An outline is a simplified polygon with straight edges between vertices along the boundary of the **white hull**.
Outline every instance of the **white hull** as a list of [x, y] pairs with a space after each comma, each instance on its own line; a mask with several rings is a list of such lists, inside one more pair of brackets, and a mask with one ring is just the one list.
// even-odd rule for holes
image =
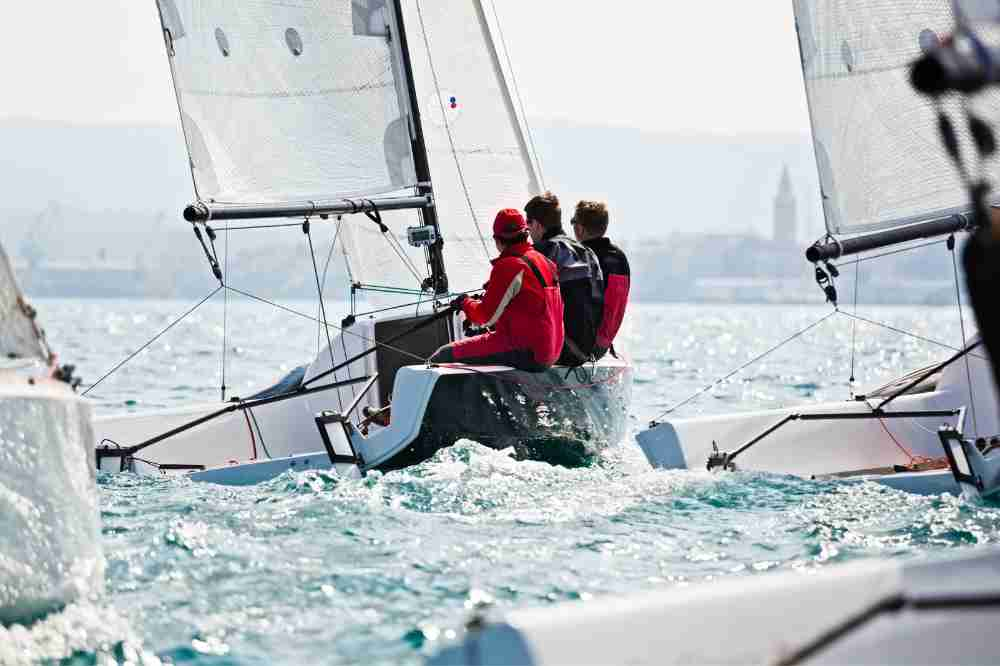
[[462, 644], [445, 649], [428, 663], [433, 666], [521, 664], [535, 666], [562, 664], [754, 664], [777, 663], [834, 664], [984, 664], [997, 662], [993, 630], [1000, 618], [1000, 551], [992, 548], [983, 554], [927, 562], [867, 562], [835, 566], [816, 572], [773, 573], [646, 593], [622, 598], [570, 603], [515, 612], [480, 629], [471, 629]]
[[95, 477], [90, 406], [61, 382], [41, 379], [31, 384], [25, 375], [0, 373], [0, 622], [26, 622], [102, 588], [104, 568]]
[[[957, 425], [955, 417], [934, 417], [803, 420], [790, 421], [739, 455], [735, 462], [739, 469], [791, 474], [808, 478], [829, 475], [862, 475], [880, 469], [909, 466], [915, 458], [941, 459], [943, 451], [937, 432], [942, 424]], [[716, 443], [721, 451], [733, 452], [789, 415], [800, 414], [866, 415], [890, 393], [891, 388], [863, 401], [810, 404], [784, 409], [675, 420], [660, 423], [636, 436], [648, 460], [654, 467], [672, 469], [704, 469]], [[923, 387], [924, 391], [900, 396], [886, 406], [884, 412], [943, 411], [966, 409], [964, 428], [966, 437], [991, 437], [1000, 433], [997, 390], [984, 352], [981, 348], [969, 356], [974, 402], [970, 395], [965, 363], [960, 360], [945, 368], [935, 383]], [[906, 382], [901, 380], [895, 385], [902, 388]], [[932, 474], [916, 478], [931, 479]]]
[[[387, 364], [381, 349], [335, 374], [309, 381], [333, 366], [327, 349], [305, 370], [303, 387], [311, 388], [340, 381], [350, 384], [313, 393], [289, 394], [273, 402], [247, 400], [254, 407], [241, 410], [238, 403], [212, 403], [175, 410], [97, 418], [95, 425], [101, 471], [190, 472], [195, 479], [238, 484], [257, 483], [287, 470], [330, 469], [332, 449], [341, 457], [340, 471], [352, 474], [371, 469], [388, 469], [418, 462], [464, 435], [495, 447], [510, 446], [531, 417], [515, 411], [545, 401], [550, 426], [583, 432], [596, 441], [621, 439], [630, 394], [631, 366], [627, 361], [609, 358], [576, 373], [560, 369], [533, 375], [498, 366], [439, 366]], [[341, 363], [366, 349], [377, 336], [376, 321], [361, 321], [332, 341], [334, 363]], [[392, 411], [389, 426], [371, 425], [366, 434], [336, 422], [318, 423], [317, 416], [324, 413], [343, 414], [356, 425], [363, 407], [380, 408], [391, 394]], [[201, 419], [208, 420], [148, 445], [144, 444]], [[126, 457], [118, 454], [120, 448], [143, 447]], [[393, 377], [383, 386], [379, 372]], [[477, 410], [464, 401], [475, 400]], [[226, 409], [230, 412], [207, 418]]]

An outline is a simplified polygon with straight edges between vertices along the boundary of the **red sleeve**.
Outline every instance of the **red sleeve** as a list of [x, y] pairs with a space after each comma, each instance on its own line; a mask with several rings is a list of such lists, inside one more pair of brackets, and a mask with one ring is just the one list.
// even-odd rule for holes
[[463, 306], [463, 310], [469, 320], [477, 326], [493, 326], [513, 299], [519, 292], [523, 283], [523, 278], [525, 267], [517, 258], [497, 261], [494, 265], [482, 300], [466, 299]]
[[596, 344], [601, 347], [606, 348], [610, 347], [621, 325], [624, 315], [630, 289], [630, 276], [622, 274], [612, 274], [607, 277], [607, 285], [605, 290], [602, 322], [597, 333]]

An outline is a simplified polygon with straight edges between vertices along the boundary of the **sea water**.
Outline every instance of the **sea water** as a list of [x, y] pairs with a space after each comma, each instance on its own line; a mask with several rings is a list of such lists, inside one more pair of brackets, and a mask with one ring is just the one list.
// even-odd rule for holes
[[[104, 595], [69, 607], [29, 627], [0, 627], [0, 663], [46, 659], [85, 663], [299, 664], [304, 663], [415, 663], [461, 632], [464, 624], [482, 604], [507, 609], [564, 602], [597, 603], [608, 595], [693, 585], [781, 570], [808, 571], [862, 558], [922, 558], [994, 544], [1000, 537], [1000, 509], [947, 496], [919, 497], [874, 485], [808, 481], [783, 475], [650, 470], [634, 440], [634, 430], [763, 351], [831, 313], [830, 306], [669, 305], [635, 304], [618, 347], [636, 363], [630, 435], [590, 468], [570, 469], [516, 460], [467, 440], [410, 469], [345, 481], [323, 472], [288, 473], [256, 487], [228, 488], [176, 478], [109, 474], [99, 475], [107, 583]], [[672, 413], [683, 417], [848, 398], [853, 384], [859, 392], [948, 356], [963, 340], [955, 308], [870, 307], [857, 312], [894, 330], [837, 314]], [[308, 319], [245, 301], [211, 301], [179, 324], [90, 392], [99, 413], [153, 409], [219, 398], [224, 358], [227, 395], [249, 394], [316, 354], [319, 331]], [[180, 301], [43, 301], [36, 302], [54, 347], [91, 384], [191, 305]], [[303, 315], [316, 316], [314, 303], [282, 303]]]

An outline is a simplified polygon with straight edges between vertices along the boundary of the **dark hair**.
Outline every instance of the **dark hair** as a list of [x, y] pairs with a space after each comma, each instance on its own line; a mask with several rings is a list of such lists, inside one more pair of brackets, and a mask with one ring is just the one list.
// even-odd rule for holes
[[602, 236], [606, 233], [609, 221], [609, 217], [606, 204], [602, 202], [590, 201], [583, 200], [577, 204], [573, 220], [577, 224], [581, 225], [590, 235]]
[[524, 210], [529, 222], [532, 220], [539, 222], [547, 230], [560, 228], [562, 223], [562, 218], [560, 205], [558, 197], [550, 191], [546, 191], [545, 193], [535, 196], [526, 204]]
[[494, 237], [499, 243], [506, 247], [519, 243], [526, 242], [529, 236], [529, 232], [527, 230], [523, 230], [516, 235], [508, 238]]

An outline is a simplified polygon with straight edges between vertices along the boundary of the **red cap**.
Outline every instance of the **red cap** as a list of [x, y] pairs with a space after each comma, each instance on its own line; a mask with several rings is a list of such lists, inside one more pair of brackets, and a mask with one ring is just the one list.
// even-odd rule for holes
[[493, 234], [495, 239], [508, 240], [522, 233], [527, 232], [528, 228], [524, 217], [520, 211], [510, 208], [499, 211], [495, 219], [493, 227]]

